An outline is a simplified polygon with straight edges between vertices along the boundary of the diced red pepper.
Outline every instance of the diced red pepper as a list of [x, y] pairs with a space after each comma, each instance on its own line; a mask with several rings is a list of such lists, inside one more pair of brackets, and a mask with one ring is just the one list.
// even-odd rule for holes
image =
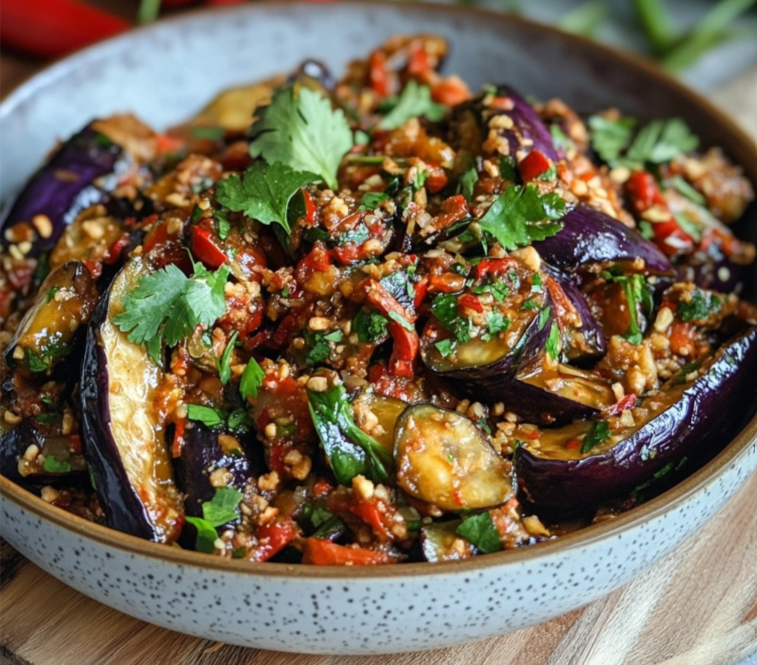
[[510, 258], [498, 258], [494, 259], [487, 259], [483, 260], [477, 264], [474, 270], [474, 276], [476, 280], [482, 280], [489, 275], [498, 276], [505, 274], [517, 264], [517, 260]]
[[[362, 499], [356, 497], [349, 507], [349, 511], [361, 519], [369, 525], [378, 536], [384, 540], [392, 540], [394, 535], [388, 527], [394, 510], [375, 496], [368, 499]], [[384, 507], [383, 513], [379, 505]]]
[[69, 438], [70, 438], [70, 442], [69, 451], [73, 454], [82, 454], [83, 450], [80, 435], [76, 434], [72, 434]]
[[248, 558], [252, 561], [266, 561], [279, 552], [287, 545], [292, 542], [297, 534], [297, 528], [294, 522], [289, 518], [283, 518], [258, 526], [255, 530], [255, 536], [258, 542], [254, 550]]
[[524, 182], [531, 182], [549, 170], [553, 166], [550, 161], [539, 149], [534, 149], [523, 159], [519, 162], [518, 167], [519, 171]]
[[388, 331], [394, 342], [393, 350], [389, 362], [389, 369], [394, 375], [411, 379], [414, 375], [414, 363], [418, 356], [420, 347], [419, 338], [415, 330], [411, 331], [406, 330], [400, 323], [394, 321], [390, 321], [387, 327]]
[[195, 225], [192, 230], [191, 245], [192, 255], [199, 260], [209, 269], [215, 270], [228, 261], [228, 257], [218, 245], [213, 231], [205, 227]]
[[413, 304], [416, 310], [418, 310], [423, 302], [429, 287], [429, 283], [425, 276], [422, 280], [414, 285], [415, 293]]
[[574, 439], [570, 439], [566, 444], [566, 448], [569, 449], [574, 449], [578, 448], [581, 444], [580, 440]]
[[90, 272], [94, 280], [98, 280], [102, 273], [102, 263], [98, 261], [88, 260], [84, 260], [83, 263], [87, 268]]
[[471, 293], [463, 293], [458, 299], [458, 305], [459, 309], [464, 310], [469, 309], [482, 314], [484, 310], [483, 306], [478, 297]]
[[183, 140], [176, 137], [165, 134], [156, 134], [156, 150], [159, 155], [164, 155], [181, 151], [185, 144]]
[[422, 42], [418, 41], [413, 44], [408, 55], [408, 62], [406, 70], [408, 75], [425, 79], [429, 72], [430, 66], [428, 55], [424, 49]]
[[180, 418], [175, 423], [174, 437], [172, 447], [172, 457], [176, 458], [180, 457], [183, 446], [185, 442], [184, 440], [184, 436], [186, 424], [186, 419]]
[[[442, 171], [435, 171], [429, 175], [425, 182], [425, 187], [429, 193], [435, 194], [441, 191], [448, 184], [448, 176]], [[444, 208], [444, 202], [441, 207]], [[457, 197], [449, 197], [453, 199]], [[465, 200], [463, 196], [463, 200]]]
[[452, 106], [463, 103], [471, 98], [471, 93], [467, 86], [459, 79], [455, 77], [450, 77], [441, 80], [432, 86], [431, 96], [434, 102]]
[[379, 552], [362, 548], [356, 548], [339, 545], [328, 540], [313, 538], [307, 538], [304, 542], [302, 563], [316, 565], [374, 565], [395, 563], [396, 559], [384, 552]]
[[369, 60], [369, 68], [370, 86], [375, 93], [380, 97], [384, 97], [389, 95], [389, 85], [388, 74], [386, 68], [386, 57], [383, 51], [377, 50], [372, 53]]
[[317, 498], [319, 498], [329, 494], [334, 488], [326, 479], [320, 478], [316, 482], [313, 488], [313, 495]]
[[615, 404], [606, 409], [605, 412], [608, 416], [617, 416], [621, 414], [625, 411], [633, 409], [636, 405], [637, 401], [637, 397], [634, 393], [630, 393], [622, 398]]
[[103, 258], [103, 262], [106, 264], [111, 265], [115, 264], [119, 259], [122, 252], [130, 243], [130, 238], [129, 234], [123, 234], [119, 239], [114, 242]]
[[300, 278], [300, 273], [304, 273], [309, 277], [310, 273], [315, 272], [323, 272], [329, 269], [331, 262], [328, 249], [319, 240], [313, 247], [309, 253], [299, 262], [297, 267], [298, 277], [298, 281], [305, 282], [308, 280]]

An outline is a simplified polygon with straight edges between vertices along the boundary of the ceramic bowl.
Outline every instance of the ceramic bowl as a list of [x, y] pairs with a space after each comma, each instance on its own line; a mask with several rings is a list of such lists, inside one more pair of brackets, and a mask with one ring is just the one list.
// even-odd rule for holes
[[[1, 477], [2, 536], [37, 565], [78, 590], [117, 609], [163, 627], [219, 641], [274, 650], [337, 654], [368, 654], [437, 648], [491, 636], [541, 622], [594, 600], [620, 586], [696, 532], [743, 483], [757, 465], [757, 418], [709, 464], [667, 493], [616, 519], [538, 546], [447, 564], [416, 564], [369, 568], [323, 568], [229, 561], [150, 543], [84, 521], [50, 506]], [[393, 33], [430, 32], [445, 35], [453, 45], [446, 71], [459, 73], [475, 88], [487, 82], [510, 82], [527, 94], [545, 98], [558, 95], [583, 112], [613, 105], [640, 117], [681, 115], [707, 144], [721, 144], [757, 183], [757, 157], [753, 143], [713, 106], [644, 63], [554, 30], [497, 14], [418, 4], [366, 4], [258, 4], [190, 14], [142, 29], [94, 47], [57, 64], [16, 90], [0, 107], [1, 195], [5, 199], [36, 167], [57, 138], [69, 135], [92, 117], [130, 109], [158, 128], [189, 117], [221, 89], [294, 68], [305, 57], [316, 56], [339, 72], [350, 58], [361, 56]]]

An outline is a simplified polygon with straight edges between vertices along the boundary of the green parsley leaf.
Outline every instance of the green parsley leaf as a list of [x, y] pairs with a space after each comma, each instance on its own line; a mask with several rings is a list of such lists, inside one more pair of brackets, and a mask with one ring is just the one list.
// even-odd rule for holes
[[331, 353], [331, 348], [328, 341], [323, 333], [313, 333], [307, 328], [303, 331], [303, 335], [308, 346], [308, 350], [305, 359], [306, 364], [314, 365], [328, 359]]
[[391, 109], [378, 124], [380, 128], [386, 130], [398, 128], [409, 120], [417, 117], [424, 116], [433, 122], [441, 120], [446, 112], [446, 107], [433, 101], [431, 97], [431, 91], [429, 87], [418, 83], [414, 80], [410, 80], [399, 96], [385, 101], [384, 108], [390, 107]]
[[533, 310], [538, 309], [538, 305], [532, 296], [525, 301], [524, 301], [520, 308], [523, 311]]
[[[235, 431], [239, 430], [246, 431], [252, 429], [254, 425], [246, 410], [241, 408], [232, 411], [227, 420], [227, 424], [228, 428]], [[244, 454], [241, 451], [237, 449], [240, 456]]]
[[509, 185], [505, 191], [498, 196], [478, 223], [481, 228], [495, 237], [503, 247], [510, 251], [529, 245], [532, 241], [541, 240], [556, 235], [563, 227], [558, 223], [544, 223], [544, 220], [558, 220], [565, 214], [566, 205], [563, 199], [554, 193], [541, 196], [537, 188], [530, 184], [524, 187]]
[[556, 323], [553, 323], [545, 347], [546, 352], [551, 361], [555, 362], [559, 359], [560, 351], [560, 346], [559, 329]]
[[218, 235], [221, 240], [226, 240], [230, 234], [231, 228], [231, 223], [229, 219], [228, 212], [224, 210], [215, 210], [213, 215], [217, 222], [218, 227], [217, 228]]
[[259, 390], [265, 378], [265, 372], [254, 358], [251, 358], [248, 363], [241, 377], [239, 389], [241, 395], [244, 399], [253, 398], [257, 398]]
[[207, 553], [213, 553], [215, 549], [215, 542], [218, 537], [216, 529], [206, 520], [202, 518], [187, 516], [184, 520], [195, 527], [197, 531], [195, 547], [196, 551]]
[[390, 319], [398, 323], [401, 327], [410, 332], [414, 331], [415, 329], [413, 325], [406, 318], [394, 311], [389, 311], [388, 315]]
[[343, 111], [339, 109], [333, 109], [330, 101], [309, 88], [290, 85], [275, 90], [271, 104], [259, 111], [259, 118], [252, 126], [250, 132], [251, 139], [250, 152], [253, 157], [261, 157], [270, 164], [280, 163], [295, 171], [316, 173], [332, 190], [337, 188], [337, 172], [342, 158], [353, 146], [353, 136]]
[[438, 294], [431, 303], [431, 311], [444, 328], [453, 334], [458, 342], [463, 343], [470, 341], [470, 337], [471, 324], [468, 319], [460, 315], [458, 307], [458, 300], [459, 294]]
[[472, 202], [474, 191], [475, 186], [479, 179], [477, 170], [475, 166], [472, 166], [460, 176], [457, 189], [458, 193], [462, 193], [467, 201]]
[[543, 330], [551, 314], [551, 307], [546, 307], [539, 312], [538, 330], [541, 331]]
[[720, 311], [723, 303], [719, 295], [714, 294], [710, 294], [708, 299], [701, 291], [697, 290], [692, 295], [690, 300], [686, 301], [682, 299], [678, 302], [678, 311], [682, 321], [701, 321], [707, 319], [711, 313]]
[[228, 278], [229, 268], [225, 264], [215, 272], [209, 272], [200, 264], [195, 264], [195, 276], [188, 279], [179, 268], [171, 264], [162, 269], [139, 278], [135, 288], [122, 297], [124, 311], [114, 317], [114, 323], [124, 332], [130, 332], [128, 340], [138, 344], [146, 344], [154, 360], [158, 357], [161, 341], [164, 337], [168, 346], [174, 346], [180, 340], [189, 336], [198, 324], [210, 326], [225, 312], [224, 286]]
[[187, 407], [187, 415], [190, 420], [201, 422], [206, 426], [211, 428], [220, 426], [225, 424], [227, 414], [222, 410], [202, 405], [190, 404]]
[[588, 123], [591, 130], [591, 144], [593, 149], [603, 161], [611, 165], [615, 164], [622, 154], [628, 147], [632, 138], [636, 120], [629, 117], [621, 117], [614, 120], [598, 115], [589, 117]]
[[488, 512], [484, 512], [467, 518], [455, 529], [455, 533], [466, 539], [483, 553], [489, 553], [500, 551], [502, 547], [500, 536], [494, 525], [491, 515]]
[[642, 342], [643, 336], [638, 316], [639, 306], [647, 316], [651, 316], [654, 306], [651, 290], [643, 276], [639, 275], [631, 276], [613, 276], [609, 278], [621, 284], [626, 298], [629, 316], [629, 328], [622, 336], [636, 346]]
[[443, 357], [447, 357], [453, 354], [456, 348], [456, 342], [452, 339], [445, 339], [435, 343], [435, 346], [439, 352]]
[[393, 467], [393, 456], [377, 441], [360, 429], [354, 421], [353, 410], [344, 387], [340, 385], [334, 385], [324, 392], [307, 391], [311, 416], [325, 453], [334, 474], [340, 484], [348, 486], [356, 475], [367, 475], [377, 482], [386, 482], [390, 476], [390, 471]]
[[211, 501], [204, 502], [202, 505], [203, 516], [212, 526], [217, 528], [237, 519], [239, 515], [238, 507], [242, 499], [242, 493], [238, 490], [232, 487], [225, 487], [221, 488], [216, 488], [214, 495]]
[[287, 216], [287, 210], [292, 196], [303, 186], [320, 180], [319, 176], [312, 173], [295, 171], [287, 165], [282, 163], [267, 164], [259, 161], [249, 167], [242, 178], [235, 174], [221, 180], [217, 183], [215, 197], [217, 202], [235, 212], [242, 212], [247, 216], [267, 225], [275, 222], [283, 227], [287, 234], [292, 232]]
[[699, 139], [690, 130], [684, 121], [678, 117], [667, 120], [654, 120], [640, 130], [627, 152], [627, 160], [635, 164], [641, 164], [645, 163], [658, 164], [670, 161], [677, 156], [695, 149], [699, 144]]
[[54, 456], [49, 455], [44, 458], [43, 467], [44, 471], [51, 473], [67, 473], [71, 471], [71, 465], [69, 460], [67, 459], [60, 460]]
[[498, 165], [501, 178], [505, 181], [514, 181], [518, 180], [519, 176], [517, 165], [514, 158], [510, 156], [501, 156]]
[[231, 377], [231, 369], [230, 364], [231, 354], [234, 348], [238, 335], [237, 331], [234, 330], [228, 341], [220, 360], [216, 362], [216, 368], [218, 372], [220, 381], [223, 385], [227, 384]]
[[358, 340], [363, 343], [376, 343], [386, 338], [388, 334], [387, 326], [388, 320], [377, 311], [367, 312], [360, 310], [353, 321], [353, 327], [358, 336]]
[[481, 340], [488, 341], [498, 334], [507, 330], [511, 324], [510, 320], [498, 312], [490, 311], [487, 316], [487, 332], [481, 336]]
[[595, 421], [592, 425], [590, 430], [584, 437], [581, 448], [581, 453], [584, 454], [588, 452], [596, 446], [610, 437], [610, 431], [608, 421]]
[[380, 192], [366, 192], [362, 198], [358, 210], [374, 210], [384, 201], [390, 198], [386, 193]]

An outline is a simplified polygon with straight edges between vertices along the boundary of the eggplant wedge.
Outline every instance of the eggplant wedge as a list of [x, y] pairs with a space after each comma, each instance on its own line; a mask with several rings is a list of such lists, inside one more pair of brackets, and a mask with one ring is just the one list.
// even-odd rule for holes
[[503, 504], [515, 494], [511, 464], [499, 455], [472, 421], [462, 414], [429, 404], [417, 404], [407, 408], [399, 419], [395, 432], [394, 451], [398, 485], [410, 495], [446, 511], [455, 512], [488, 508]]
[[[188, 516], [203, 517], [202, 504], [213, 499], [216, 487], [211, 480], [213, 472], [221, 474], [226, 487], [232, 487], [243, 492], [250, 479], [258, 477], [266, 468], [261, 445], [257, 443], [254, 435], [239, 436], [233, 433], [207, 427], [198, 422], [193, 422], [185, 430], [179, 457], [174, 459], [177, 486], [185, 496], [185, 509]], [[250, 453], [254, 451], [259, 451], [258, 457]]]
[[80, 261], [70, 261], [49, 275], [40, 287], [36, 301], [23, 317], [15, 334], [4, 354], [9, 367], [21, 368], [31, 373], [46, 372], [71, 352], [76, 334], [80, 327], [88, 322], [97, 304], [99, 295], [90, 271]]
[[514, 462], [519, 483], [529, 500], [536, 505], [567, 513], [596, 506], [601, 502], [622, 496], [644, 483], [670, 465], [729, 440], [743, 415], [753, 407], [745, 403], [753, 399], [753, 383], [757, 370], [757, 330], [753, 327], [719, 349], [716, 354], [699, 368], [687, 368], [688, 373], [670, 379], [656, 395], [647, 397], [625, 415], [602, 420], [573, 423], [560, 429], [542, 430], [538, 439], [522, 443], [515, 451]]
[[81, 375], [81, 432], [86, 458], [105, 512], [107, 524], [115, 529], [154, 541], [168, 543], [173, 542], [179, 534], [183, 520], [183, 505], [175, 484], [164, 432], [156, 406], [157, 391], [162, 379], [162, 369], [154, 363], [143, 348], [129, 341], [126, 334], [114, 325], [113, 318], [122, 311], [122, 297], [150, 269], [144, 259], [137, 257], [130, 260], [115, 278], [109, 291], [99, 303], [88, 331]]
[[632, 271], [647, 274], [673, 276], [674, 269], [667, 257], [653, 244], [634, 231], [615, 219], [591, 207], [580, 204], [561, 218], [562, 230], [554, 236], [532, 243], [544, 261], [555, 267], [568, 272], [573, 271], [586, 264], [597, 264], [609, 266], [622, 264]]

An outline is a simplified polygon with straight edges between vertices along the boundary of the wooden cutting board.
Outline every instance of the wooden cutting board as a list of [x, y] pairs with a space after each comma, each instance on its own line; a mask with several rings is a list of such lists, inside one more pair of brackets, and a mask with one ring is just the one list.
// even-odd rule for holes
[[[757, 474], [700, 533], [632, 582], [597, 602], [541, 625], [480, 643], [423, 653], [355, 658], [286, 654], [236, 647], [193, 638], [152, 626], [99, 604], [44, 573], [0, 540], [0, 665], [521, 665], [734, 665], [757, 651]], [[757, 67], [715, 95], [720, 104], [739, 119], [753, 136], [757, 136]], [[40, 66], [3, 54], [0, 59], [3, 94]]]
[[541, 625], [482, 642], [424, 653], [355, 658], [285, 654], [224, 645], [160, 629], [106, 607], [69, 588], [40, 570], [3, 542], [0, 554], [0, 665], [406, 665], [411, 664], [434, 665], [733, 665], [757, 650], [757, 473], [700, 533], [628, 585], [585, 607]]

